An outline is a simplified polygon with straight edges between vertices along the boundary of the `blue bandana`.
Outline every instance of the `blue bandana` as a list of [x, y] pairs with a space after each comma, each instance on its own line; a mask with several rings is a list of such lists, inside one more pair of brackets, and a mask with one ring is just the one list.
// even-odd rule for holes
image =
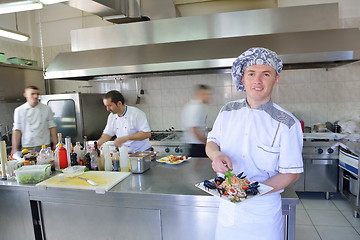
[[244, 72], [247, 67], [254, 65], [266, 65], [270, 66], [275, 69], [276, 73], [279, 74], [282, 70], [283, 65], [282, 60], [278, 57], [276, 53], [268, 49], [264, 48], [250, 48], [239, 56], [233, 63], [232, 70], [232, 78], [238, 91], [245, 91], [245, 88], [242, 82], [242, 77]]

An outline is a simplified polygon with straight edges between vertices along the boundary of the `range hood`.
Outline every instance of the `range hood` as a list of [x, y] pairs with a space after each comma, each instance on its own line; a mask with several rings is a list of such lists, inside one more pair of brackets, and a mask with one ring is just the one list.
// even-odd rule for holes
[[106, 20], [117, 24], [121, 24], [135, 22], [144, 21], [177, 17], [179, 15], [172, 1], [173, 0], [68, 0], [65, 4], [70, 6], [92, 14], [97, 15]]
[[338, 3], [305, 6], [267, 9], [222, 13], [207, 15], [165, 19], [150, 21], [115, 25], [103, 27], [75, 30], [71, 33], [72, 52], [60, 53], [48, 66], [45, 73], [45, 79], [95, 79], [100, 76], [129, 75], [186, 71], [198, 71], [222, 69], [229, 69], [234, 59], [242, 52], [250, 47], [259, 46], [266, 47], [275, 51], [283, 58], [286, 68], [328, 67], [350, 62], [360, 59], [360, 30], [356, 28], [338, 28]]

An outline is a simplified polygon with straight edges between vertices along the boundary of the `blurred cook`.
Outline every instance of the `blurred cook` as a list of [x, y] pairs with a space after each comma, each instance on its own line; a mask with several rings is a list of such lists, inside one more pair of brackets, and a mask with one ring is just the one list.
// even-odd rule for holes
[[206, 153], [212, 161], [213, 171], [223, 173], [232, 168], [234, 173], [244, 172], [248, 179], [270, 186], [274, 189], [266, 194], [235, 205], [224, 201], [220, 202], [216, 234], [216, 239], [227, 239], [239, 235], [243, 239], [270, 240], [284, 240], [284, 220], [282, 214], [281, 193], [285, 187], [297, 180], [303, 171], [302, 149], [303, 141], [303, 136], [300, 122], [289, 112], [285, 110], [271, 100], [272, 91], [280, 79], [280, 73], [282, 69], [282, 62], [275, 52], [264, 48], [250, 48], [239, 56], [234, 62], [232, 68], [232, 77], [238, 91], [246, 91], [246, 99], [241, 99], [227, 103], [220, 111], [215, 122], [212, 130], [208, 135]]
[[102, 135], [98, 141], [98, 145], [101, 146], [105, 142], [109, 141], [113, 136], [117, 136], [114, 142], [115, 147], [119, 147], [123, 145], [127, 147], [130, 152], [139, 151], [143, 151], [147, 150], [151, 147], [149, 139], [151, 135], [151, 132], [145, 113], [139, 109], [131, 106], [125, 105], [125, 100], [122, 94], [119, 91], [113, 90], [107, 93], [103, 98], [103, 102], [107, 109], [110, 113], [108, 117], [107, 123]]
[[212, 98], [212, 88], [207, 85], [200, 84], [195, 86], [195, 91], [193, 97], [184, 107], [182, 112], [183, 138], [184, 142], [190, 145], [190, 152], [189, 156], [194, 157], [207, 157], [205, 150], [205, 146], [207, 138], [207, 123], [208, 119], [207, 106], [205, 105], [209, 104]]
[[34, 86], [29, 86], [25, 88], [24, 96], [26, 99], [26, 103], [23, 104], [15, 109], [14, 114], [14, 119], [12, 137], [12, 154], [19, 150], [20, 140], [22, 148], [26, 148], [30, 150], [39, 151], [42, 145], [50, 146], [50, 142], [52, 141], [52, 147], [55, 148], [57, 141], [57, 130], [56, 125], [54, 121], [54, 115], [50, 107], [39, 102], [39, 98], [40, 92], [38, 87]]

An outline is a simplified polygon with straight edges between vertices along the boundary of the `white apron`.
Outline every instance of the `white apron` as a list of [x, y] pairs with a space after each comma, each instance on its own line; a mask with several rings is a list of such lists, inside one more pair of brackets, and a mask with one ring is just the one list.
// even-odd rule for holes
[[267, 195], [256, 197], [241, 203], [234, 204], [221, 199], [220, 203], [215, 238], [216, 240], [233, 239], [260, 240], [284, 240], [284, 220], [282, 213], [281, 197], [279, 193], [272, 193]]

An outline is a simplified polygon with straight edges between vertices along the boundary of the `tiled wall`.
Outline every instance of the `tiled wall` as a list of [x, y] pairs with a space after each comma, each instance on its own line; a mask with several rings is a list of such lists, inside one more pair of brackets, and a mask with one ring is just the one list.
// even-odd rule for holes
[[[123, 92], [128, 104], [139, 107], [147, 114], [152, 130], [164, 130], [170, 128], [181, 129], [181, 110], [185, 103], [190, 100], [193, 86], [200, 83], [211, 85], [214, 89], [214, 97], [209, 107], [209, 121], [211, 125], [220, 109], [226, 102], [245, 97], [244, 93], [236, 91], [231, 79], [230, 73], [216, 74], [189, 75], [175, 76], [157, 76], [134, 79], [127, 79], [120, 81], [91, 81], [87, 82], [79, 81], [70, 82], [61, 80], [52, 82], [52, 89], [58, 89], [54, 93], [70, 91], [76, 91], [90, 93], [104, 93], [113, 89]], [[291, 70], [283, 71], [280, 75], [280, 81], [278, 86], [273, 89], [273, 101], [294, 114], [300, 119], [304, 120], [307, 126], [312, 126], [317, 123], [333, 122], [338, 120], [347, 119], [360, 120], [360, 62], [335, 68], [325, 69]], [[137, 95], [142, 87], [146, 93], [141, 96], [140, 104], [135, 104]], [[136, 91], [136, 80], [138, 84], [138, 91]]]

